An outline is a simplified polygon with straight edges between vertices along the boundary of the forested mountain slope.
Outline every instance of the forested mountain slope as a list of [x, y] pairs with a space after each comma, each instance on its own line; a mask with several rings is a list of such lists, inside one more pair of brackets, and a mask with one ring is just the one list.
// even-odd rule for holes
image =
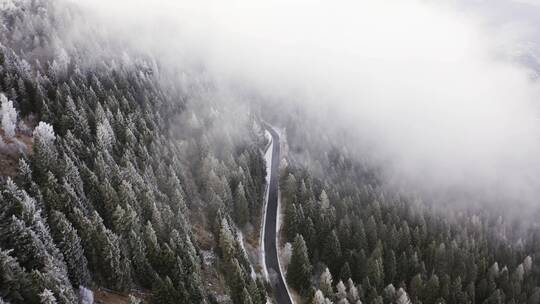
[[[82, 18], [74, 8], [58, 1], [6, 1], [0, 12], [0, 87], [3, 115], [10, 113], [12, 126], [3, 125], [4, 133], [1, 140], [2, 156], [19, 159], [11, 168], [1, 168], [4, 175], [0, 191], [0, 298], [9, 303], [77, 303], [79, 285], [89, 288], [103, 287], [128, 293], [133, 289], [143, 290], [152, 303], [204, 303], [227, 294], [237, 303], [265, 303], [265, 290], [260, 281], [251, 275], [250, 265], [235, 236], [235, 222], [242, 227], [257, 216], [262, 198], [265, 169], [260, 150], [265, 140], [253, 117], [244, 109], [210, 102], [209, 84], [196, 81], [175, 86], [164, 85], [158, 63], [148, 56], [118, 50], [97, 35], [84, 37], [101, 45], [102, 52], [96, 53], [83, 45], [64, 41], [62, 36], [75, 18]], [[219, 262], [202, 265], [202, 249], [218, 251], [221, 257]], [[226, 273], [225, 291], [208, 288], [210, 278], [220, 274]], [[232, 113], [238, 118], [224, 128], [221, 120]], [[30, 137], [27, 143], [20, 138], [24, 136]], [[193, 227], [202, 227], [194, 234]]]
[[171, 67], [163, 60], [104, 34], [100, 25], [85, 22], [85, 17], [74, 3], [59, 0], [0, 0], [0, 294], [0, 303], [76, 303], [90, 299], [90, 290], [117, 293], [132, 303], [216, 303], [261, 304], [271, 300], [271, 282], [265, 283], [258, 265], [256, 251], [265, 186], [266, 165], [261, 152], [267, 144], [261, 118], [283, 131], [280, 188], [283, 214], [282, 249], [287, 281], [302, 303], [420, 303], [478, 304], [513, 303], [540, 304], [540, 235], [536, 226], [493, 210], [444, 208], [387, 186], [375, 164], [349, 151], [346, 136], [339, 137], [324, 123], [307, 115], [308, 111], [237, 88], [240, 93], [223, 90], [202, 66]]
[[292, 243], [292, 256], [287, 277], [289, 284], [316, 304], [332, 302], [341, 303], [540, 303], [539, 273], [540, 267], [538, 259], [540, 234], [536, 226], [493, 210], [472, 207], [468, 209], [455, 209], [450, 206], [439, 206], [424, 202], [410, 193], [399, 193], [384, 185], [377, 170], [355, 157], [344, 146], [335, 144], [326, 128], [306, 118], [301, 120], [285, 118], [281, 122], [287, 129], [288, 152], [287, 163], [282, 167], [281, 187], [284, 206], [284, 236], [286, 241]]

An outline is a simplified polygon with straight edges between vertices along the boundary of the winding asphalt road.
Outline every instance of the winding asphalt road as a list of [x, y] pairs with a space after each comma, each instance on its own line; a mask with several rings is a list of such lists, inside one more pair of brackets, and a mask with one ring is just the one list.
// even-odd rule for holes
[[265, 127], [272, 136], [272, 158], [268, 192], [268, 200], [266, 206], [264, 230], [264, 261], [267, 270], [270, 275], [274, 290], [275, 298], [278, 304], [294, 304], [288, 291], [279, 265], [277, 247], [277, 239], [278, 201], [279, 166], [280, 160], [280, 141], [279, 134], [270, 126], [265, 123]]

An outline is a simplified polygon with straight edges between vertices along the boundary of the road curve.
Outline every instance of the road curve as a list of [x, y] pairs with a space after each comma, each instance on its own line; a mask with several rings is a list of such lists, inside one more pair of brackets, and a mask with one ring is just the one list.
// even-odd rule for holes
[[280, 151], [280, 141], [279, 134], [269, 125], [265, 123], [265, 127], [272, 136], [272, 157], [267, 199], [264, 222], [264, 261], [267, 271], [272, 279], [270, 281], [273, 285], [274, 293], [277, 304], [294, 304], [286, 286], [283, 275], [281, 271], [278, 258], [277, 244], [277, 233], [278, 229], [277, 225], [278, 217], [278, 199]]

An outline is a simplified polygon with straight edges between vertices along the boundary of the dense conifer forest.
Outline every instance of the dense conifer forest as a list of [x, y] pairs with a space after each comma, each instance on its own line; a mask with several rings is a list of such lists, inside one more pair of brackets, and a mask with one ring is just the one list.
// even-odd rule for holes
[[[295, 273], [287, 276], [290, 285], [315, 303], [447, 303], [540, 303], [540, 289], [538, 285], [539, 265], [536, 257], [539, 251], [538, 242], [540, 235], [538, 229], [523, 225], [520, 220], [477, 208], [471, 208], [466, 211], [427, 204], [411, 195], [388, 190], [378, 178], [377, 170], [353, 159], [346, 149], [330, 144], [327, 150], [320, 151], [317, 137], [305, 137], [303, 125], [294, 120], [285, 122], [291, 152], [281, 173], [282, 198], [284, 202], [284, 237], [293, 246], [289, 269], [296, 269]], [[324, 130], [310, 124], [315, 133], [324, 134]], [[315, 172], [309, 168], [321, 168]]]
[[427, 203], [414, 195], [386, 187], [376, 166], [352, 155], [345, 146], [331, 141], [328, 129], [305, 117], [302, 110], [283, 107], [250, 95], [243, 100], [231, 100], [202, 69], [175, 70], [151, 55], [127, 47], [100, 34], [99, 27], [81, 29], [85, 34], [82, 40], [68, 38], [75, 20], [85, 19], [76, 6], [60, 0], [20, 0], [0, 2], [0, 281], [0, 303], [93, 303], [100, 303], [99, 293], [120, 294], [129, 303], [212, 303], [263, 304], [272, 301], [273, 282], [263, 276], [258, 250], [267, 171], [263, 150], [269, 145], [263, 122], [270, 122], [282, 131], [283, 158], [279, 160], [282, 221], [280, 249], [287, 282], [298, 303], [447, 304], [540, 304], [540, 234], [534, 225], [476, 208], [454, 210]]
[[[259, 216], [264, 184], [264, 163], [260, 150], [265, 140], [261, 128], [250, 114], [208, 102], [205, 97], [208, 84], [194, 81], [183, 88], [165, 86], [160, 83], [159, 67], [151, 58], [131, 54], [115, 57], [106, 53], [94, 54], [95, 62], [90, 65], [84, 60], [90, 50], [78, 45], [65, 46], [59, 37], [72, 18], [79, 18], [76, 10], [57, 6], [55, 1], [14, 1], [15, 5], [0, 11], [0, 90], [2, 94], [2, 108], [10, 108], [15, 115], [13, 135], [6, 132], [0, 144], [5, 162], [0, 197], [0, 297], [8, 303], [76, 303], [81, 288], [105, 287], [116, 291], [129, 292], [133, 290], [151, 291], [151, 303], [202, 303], [215, 301], [215, 296], [205, 286], [205, 273], [217, 272], [226, 274], [228, 293], [234, 303], [265, 303], [265, 290], [260, 280], [251, 276], [250, 266], [236, 236], [236, 224], [241, 227]], [[210, 244], [221, 256], [219, 264], [203, 265], [200, 244], [193, 232], [195, 222], [210, 234]], [[239, 115], [235, 126], [220, 128], [226, 111]], [[233, 134], [234, 128], [241, 128], [243, 136]], [[18, 163], [10, 164], [10, 158], [18, 158]]]

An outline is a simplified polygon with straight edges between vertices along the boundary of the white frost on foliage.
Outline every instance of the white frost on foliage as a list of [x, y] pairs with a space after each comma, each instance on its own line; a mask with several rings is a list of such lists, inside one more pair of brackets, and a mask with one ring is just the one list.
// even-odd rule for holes
[[328, 268], [326, 268], [321, 274], [319, 280], [319, 287], [323, 292], [325, 295], [329, 295], [333, 294], [333, 281], [332, 276]]
[[114, 132], [108, 120], [104, 118], [104, 122], [99, 123], [97, 127], [97, 137], [99, 145], [103, 148], [108, 149], [112, 148], [112, 145], [115, 140], [114, 133]]
[[57, 302], [57, 301], [53, 293], [48, 289], [44, 289], [42, 293], [39, 294], [41, 304], [56, 304]]
[[0, 108], [1, 124], [6, 136], [9, 138], [15, 137], [15, 131], [17, 124], [17, 117], [18, 115], [16, 110], [13, 105], [12, 101], [7, 99], [7, 98], [4, 94], [0, 94], [0, 101], [1, 103]]
[[386, 286], [383, 291], [384, 295], [386, 295], [390, 298], [394, 298], [396, 294], [396, 290], [393, 284], [390, 284]]
[[471, 219], [472, 224], [476, 227], [480, 227], [482, 223], [480, 217], [476, 215], [473, 215]]
[[291, 259], [292, 255], [292, 246], [290, 242], [287, 242], [283, 247], [281, 251], [281, 260], [284, 268], [287, 269]]
[[497, 262], [496, 262], [490, 267], [489, 272], [489, 274], [494, 277], [498, 277], [499, 273], [500, 273], [499, 266]]
[[0, 0], [0, 10], [9, 10], [14, 9], [16, 8], [15, 4], [13, 0]]
[[326, 300], [321, 290], [317, 290], [314, 296], [312, 304], [325, 304], [326, 302]]
[[403, 288], [400, 288], [397, 293], [397, 297], [396, 304], [410, 304], [412, 303], [408, 295]]
[[[244, 255], [247, 256], [247, 252], [245, 247], [243, 234], [241, 231], [237, 231], [237, 241], [238, 241], [240, 245]], [[251, 272], [250, 274], [253, 279], [257, 278], [256, 277], [256, 274], [250, 262], [249, 266], [250, 265]]]
[[34, 140], [39, 140], [43, 142], [48, 144], [53, 142], [56, 138], [53, 127], [50, 124], [40, 121], [38, 125], [34, 130], [33, 132]]
[[337, 291], [336, 293], [336, 297], [341, 300], [342, 299], [346, 298], [347, 294], [347, 292], [345, 284], [340, 280], [337, 285], [336, 287]]
[[197, 129], [201, 127], [201, 123], [198, 118], [196, 114], [194, 113], [192, 113], [191, 117], [188, 121], [188, 125], [193, 128]]
[[330, 205], [330, 202], [327, 194], [325, 190], [323, 189], [320, 195], [320, 196], [319, 200], [321, 205], [323, 209], [328, 209]]
[[515, 274], [517, 277], [519, 281], [523, 281], [525, 270], [524, 272], [524, 268], [523, 264], [519, 264], [515, 270]]
[[271, 172], [272, 154], [273, 146], [271, 134], [266, 129], [265, 131], [265, 136], [270, 139], [269, 140], [269, 145], [266, 151], [264, 156], [266, 165], [266, 185], [268, 186], [269, 184]]
[[349, 290], [348, 293], [348, 297], [353, 303], [359, 300], [359, 295], [357, 287], [355, 286], [353, 281], [349, 278], [348, 282], [348, 286]]
[[83, 304], [92, 304], [94, 303], [94, 299], [93, 292], [83, 286], [79, 286], [79, 295], [80, 303]]
[[528, 256], [524, 259], [523, 264], [525, 273], [528, 273], [532, 268], [532, 260], [531, 256]]
[[141, 304], [143, 303], [142, 300], [132, 295], [129, 295], [129, 300], [128, 304]]

